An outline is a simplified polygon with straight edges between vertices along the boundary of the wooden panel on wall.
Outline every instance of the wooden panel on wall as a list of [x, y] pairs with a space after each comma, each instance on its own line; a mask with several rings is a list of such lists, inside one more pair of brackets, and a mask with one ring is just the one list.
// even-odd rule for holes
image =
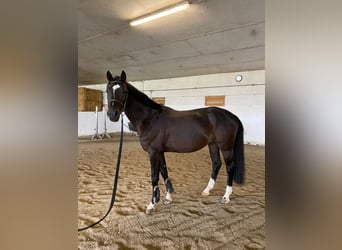
[[82, 87], [78, 87], [78, 110], [79, 112], [90, 111], [95, 111], [97, 105], [99, 111], [103, 110], [102, 109], [102, 91], [99, 90], [95, 90]]
[[225, 106], [225, 96], [205, 96], [205, 106]]
[[157, 103], [163, 105], [165, 105], [165, 97], [153, 97], [152, 100]]

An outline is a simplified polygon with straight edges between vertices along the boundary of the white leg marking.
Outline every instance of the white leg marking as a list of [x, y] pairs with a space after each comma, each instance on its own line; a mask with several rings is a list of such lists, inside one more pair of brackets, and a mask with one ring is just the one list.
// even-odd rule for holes
[[171, 195], [171, 193], [167, 192], [166, 197], [166, 199], [171, 200], [172, 200]]
[[206, 188], [203, 190], [202, 195], [207, 196], [210, 194], [210, 190], [211, 190], [213, 189], [215, 184], [215, 179], [214, 181], [211, 177]]
[[166, 204], [170, 204], [172, 201], [171, 193], [167, 192], [163, 203]]
[[154, 209], [155, 205], [156, 204], [154, 204], [151, 202], [150, 202], [146, 209], [146, 214], [151, 214]]
[[230, 202], [230, 198], [229, 198], [232, 192], [232, 187], [227, 185], [226, 187], [226, 191], [220, 202], [221, 203], [223, 204], [228, 203]]

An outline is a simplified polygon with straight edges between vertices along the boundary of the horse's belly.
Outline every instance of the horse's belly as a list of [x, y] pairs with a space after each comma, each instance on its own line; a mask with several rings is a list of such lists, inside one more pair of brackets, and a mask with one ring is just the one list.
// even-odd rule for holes
[[173, 152], [185, 153], [192, 152], [196, 151], [204, 147], [209, 144], [210, 138], [207, 137], [209, 136], [199, 135], [189, 136], [189, 134], [178, 134], [168, 138], [168, 140], [166, 144], [166, 151]]

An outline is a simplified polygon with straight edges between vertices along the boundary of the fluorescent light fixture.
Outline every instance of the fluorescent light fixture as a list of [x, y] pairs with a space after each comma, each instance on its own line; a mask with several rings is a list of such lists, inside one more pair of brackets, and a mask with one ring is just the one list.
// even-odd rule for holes
[[172, 6], [155, 12], [142, 17], [131, 21], [130, 24], [132, 26], [136, 26], [159, 18], [184, 10], [189, 7], [190, 4], [187, 2], [183, 2], [183, 3], [175, 5]]

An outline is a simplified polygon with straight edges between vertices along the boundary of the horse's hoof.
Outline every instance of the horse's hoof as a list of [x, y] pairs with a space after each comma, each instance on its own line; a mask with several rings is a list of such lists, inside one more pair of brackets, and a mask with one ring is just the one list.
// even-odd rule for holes
[[152, 213], [155, 208], [155, 206], [152, 202], [147, 206], [146, 211], [147, 216], [148, 215], [152, 214]]
[[151, 215], [155, 209], [155, 207], [151, 208], [147, 207], [145, 212], [146, 212], [147, 215]]
[[202, 192], [202, 196], [209, 196], [210, 192], [205, 190]]
[[230, 201], [229, 197], [228, 199], [224, 197], [220, 200], [221, 205], [222, 204], [226, 204], [230, 202]]
[[165, 205], [169, 205], [168, 204], [172, 203], [172, 199], [166, 199], [166, 197], [163, 201], [164, 206]]
[[146, 209], [146, 213], [147, 215], [151, 215], [154, 209]]

